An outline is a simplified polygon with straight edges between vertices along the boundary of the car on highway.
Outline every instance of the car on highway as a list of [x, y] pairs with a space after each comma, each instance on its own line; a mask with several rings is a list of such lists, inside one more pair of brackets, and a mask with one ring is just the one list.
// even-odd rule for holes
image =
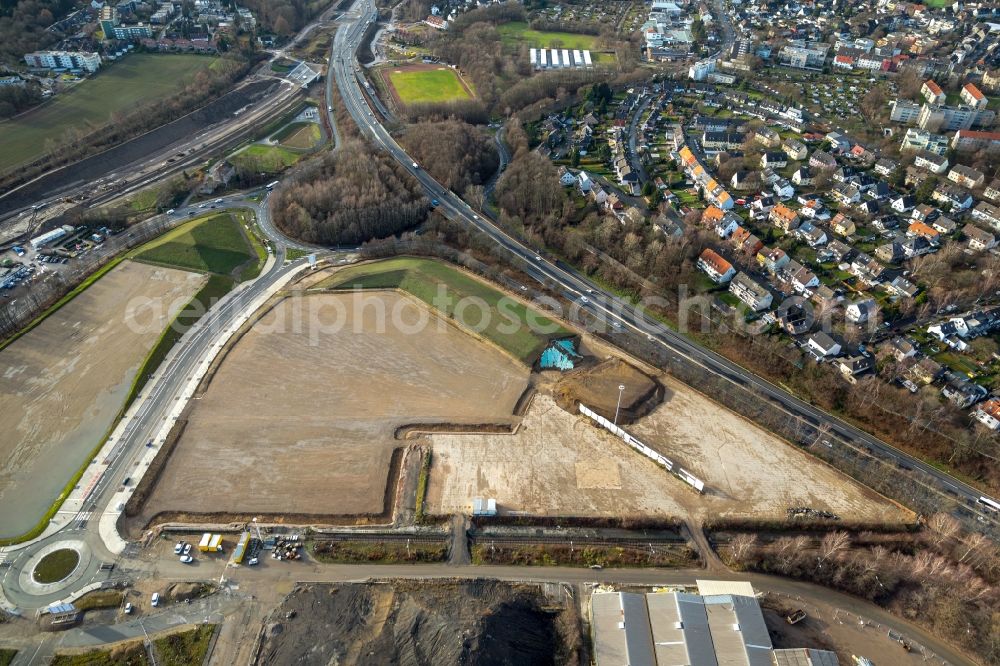
[[534, 258], [535, 261], [541, 261], [541, 257], [538, 255], [537, 254]]
[[580, 298], [580, 302], [585, 305], [589, 303], [589, 299], [585, 296], [583, 296]]
[[192, 563], [194, 559], [192, 556], [186, 554], [181, 556], [180, 555], [179, 561], [182, 563], [188, 564]]
[[412, 162], [412, 164], [411, 166], [416, 169], [417, 168], [419, 168], [419, 166], [417, 162]]
[[437, 207], [439, 204], [440, 203], [438, 199], [432, 199], [431, 202], [431, 206], [433, 207]]

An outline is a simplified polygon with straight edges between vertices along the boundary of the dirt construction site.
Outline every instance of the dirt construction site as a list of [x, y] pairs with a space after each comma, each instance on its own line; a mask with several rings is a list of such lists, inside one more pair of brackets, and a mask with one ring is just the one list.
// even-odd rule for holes
[[125, 400], [138, 369], [168, 323], [205, 282], [204, 275], [125, 261], [0, 352], [0, 395], [4, 395], [4, 409], [0, 411], [0, 504], [0, 537], [24, 533], [38, 521], [103, 438]]
[[[141, 513], [143, 524], [158, 515], [216, 514], [337, 516], [382, 513], [393, 450], [407, 444], [394, 438], [398, 427], [410, 424], [459, 423], [512, 423], [514, 408], [527, 384], [529, 368], [444, 321], [406, 294], [386, 291], [357, 294], [315, 294], [282, 300], [260, 317], [227, 354], [204, 393], [195, 401], [187, 425]], [[380, 312], [399, 312], [399, 317], [380, 317]], [[414, 326], [423, 316], [430, 324]]]
[[[707, 484], [703, 496], [587, 418], [562, 408], [543, 386], [533, 400], [516, 434], [431, 434], [433, 452], [427, 499], [430, 513], [468, 512], [471, 497], [495, 498], [499, 512], [544, 515], [661, 515], [699, 520], [712, 516], [784, 518], [789, 507], [809, 507], [857, 520], [900, 521], [912, 519], [912, 514], [665, 374], [642, 378], [644, 387], [651, 379], [662, 386], [662, 402], [626, 429], [644, 443], [702, 479]], [[566, 379], [575, 373], [599, 388], [615, 384], [597, 410], [611, 417], [615, 410], [618, 379], [625, 376], [617, 361], [562, 376], [552, 390], [564, 406]], [[638, 397], [649, 394], [649, 389], [631, 392]], [[623, 414], [633, 407], [625, 399]], [[596, 396], [594, 390], [583, 390], [583, 395]], [[601, 376], [606, 368], [613, 381]]]
[[311, 665], [381, 663], [406, 665], [429, 664], [492, 664], [545, 665], [583, 663], [580, 657], [582, 635], [580, 617], [570, 590], [558, 584], [518, 584], [484, 580], [423, 582], [398, 580], [363, 583], [302, 585], [293, 590], [265, 623], [262, 643], [255, 662], [256, 666], [295, 664]]

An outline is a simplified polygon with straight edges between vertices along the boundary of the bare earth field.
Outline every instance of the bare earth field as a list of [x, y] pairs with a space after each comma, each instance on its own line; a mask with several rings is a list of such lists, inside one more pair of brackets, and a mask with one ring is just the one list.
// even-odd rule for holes
[[[391, 452], [403, 443], [393, 439], [396, 427], [411, 423], [511, 423], [514, 406], [526, 386], [529, 369], [440, 319], [416, 301], [395, 291], [313, 295], [285, 300], [264, 315], [231, 350], [191, 414], [189, 423], [143, 510], [143, 522], [162, 512], [197, 513], [292, 513], [316, 515], [379, 514], [382, 510]], [[329, 331], [316, 338], [317, 325], [281, 326], [300, 305], [306, 322], [314, 321]], [[401, 313], [399, 322], [388, 316], [383, 327], [378, 325], [378, 303]], [[419, 330], [406, 330], [422, 316], [431, 322]], [[332, 330], [338, 308], [344, 325], [337, 331]]]
[[[0, 502], [0, 536], [15, 536], [29, 530], [47, 510], [68, 481], [102, 439], [123, 404], [136, 372], [166, 326], [206, 280], [203, 275], [125, 261], [43, 322], [0, 352], [0, 395], [4, 395], [0, 419]], [[151, 318], [149, 309], [130, 317], [130, 309], [138, 299], [148, 299], [159, 305], [159, 313]], [[129, 319], [143, 325], [130, 327]]]
[[666, 401], [628, 430], [707, 482], [703, 497], [613, 436], [558, 407], [550, 396], [539, 394], [533, 401], [517, 434], [432, 435], [433, 451], [428, 497], [430, 513], [447, 513], [466, 510], [474, 497], [495, 497], [501, 513], [521, 512], [545, 515], [625, 515], [648, 514], [704, 519], [710, 516], [783, 517], [789, 506], [806, 506], [830, 510], [846, 518], [902, 520], [909, 516], [891, 503], [674, 380], [662, 376], [658, 379], [666, 386]]

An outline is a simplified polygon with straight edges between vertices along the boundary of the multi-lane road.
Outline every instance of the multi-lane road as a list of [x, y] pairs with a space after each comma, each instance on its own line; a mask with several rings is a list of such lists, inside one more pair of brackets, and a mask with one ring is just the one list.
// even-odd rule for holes
[[[803, 400], [650, 318], [630, 304], [605, 291], [574, 270], [546, 259], [535, 250], [500, 229], [485, 213], [474, 210], [420, 167], [396, 142], [380, 121], [375, 111], [369, 106], [357, 80], [355, 55], [369, 22], [375, 19], [373, 0], [359, 0], [351, 17], [344, 17], [344, 21], [354, 20], [341, 28], [334, 43], [333, 70], [345, 106], [361, 130], [377, 148], [386, 150], [420, 182], [430, 198], [440, 202], [438, 212], [474, 227], [489, 237], [522, 264], [528, 274], [544, 283], [555, 284], [582, 309], [617, 328], [643, 337], [666, 348], [675, 356], [724, 378], [769, 400], [778, 408], [852, 446], [862, 446], [878, 453], [881, 457], [920, 471], [940, 495], [942, 507], [959, 500], [965, 508], [957, 515], [975, 529], [996, 531], [1000, 527], [994, 514], [984, 509], [978, 501], [982, 493], [975, 488]], [[734, 36], [727, 31], [727, 42]]]

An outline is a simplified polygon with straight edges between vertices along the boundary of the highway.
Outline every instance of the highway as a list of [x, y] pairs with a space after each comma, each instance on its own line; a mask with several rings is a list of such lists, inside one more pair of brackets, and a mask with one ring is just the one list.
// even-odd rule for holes
[[979, 532], [986, 527], [997, 532], [997, 515], [984, 510], [977, 502], [982, 493], [973, 487], [803, 400], [645, 315], [643, 311], [605, 291], [575, 271], [552, 262], [501, 229], [484, 212], [476, 211], [422, 169], [395, 141], [368, 105], [355, 75], [355, 55], [368, 23], [374, 19], [375, 11], [372, 0], [359, 0], [355, 5], [360, 11], [352, 24], [341, 26], [334, 43], [334, 73], [345, 106], [363, 133], [378, 147], [387, 151], [421, 183], [429, 198], [439, 200], [438, 212], [478, 229], [520, 261], [528, 274], [540, 281], [556, 284], [576, 304], [615, 328], [629, 331], [661, 345], [678, 357], [768, 399], [780, 409], [818, 428], [824, 427], [833, 435], [850, 444], [867, 447], [886, 458], [919, 470], [934, 483], [943, 505], [955, 498], [962, 502], [967, 513], [958, 516], [967, 526]]

